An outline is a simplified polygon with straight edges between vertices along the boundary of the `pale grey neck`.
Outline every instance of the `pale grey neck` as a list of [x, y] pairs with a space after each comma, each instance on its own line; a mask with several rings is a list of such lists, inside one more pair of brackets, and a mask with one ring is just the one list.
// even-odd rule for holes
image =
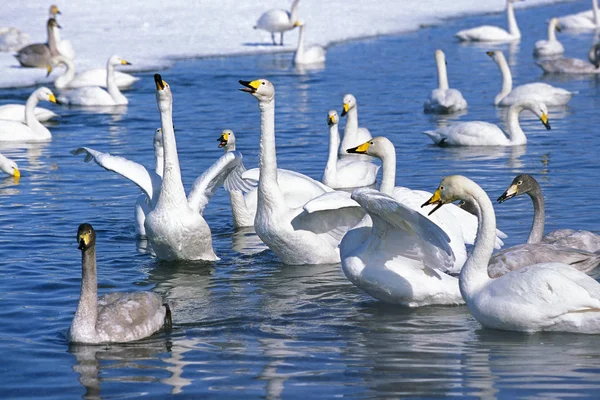
[[527, 193], [530, 197], [533, 203], [534, 209], [534, 215], [532, 227], [530, 234], [528, 238], [527, 243], [541, 243], [544, 234], [545, 222], [545, 212], [544, 199], [541, 190], [540, 186], [536, 182], [533, 190], [528, 191]]
[[54, 83], [56, 88], [61, 89], [66, 88], [69, 84], [74, 78], [76, 73], [75, 66], [71, 59], [67, 57], [62, 56], [58, 56], [57, 59], [61, 61], [65, 65], [66, 69], [65, 73], [61, 76], [57, 77]]
[[447, 75], [447, 70], [445, 62], [446, 61], [442, 58], [443, 59], [438, 59], [436, 60], [437, 64], [438, 78], [438, 88], [443, 90], [447, 90], [449, 89], [449, 85]]
[[304, 26], [302, 25], [300, 26], [299, 27], [299, 32], [298, 43], [296, 51], [295, 58], [296, 60], [300, 60], [302, 58], [304, 51]]
[[380, 187], [381, 192], [392, 197], [395, 186], [396, 162], [396, 154], [395, 149], [392, 144], [391, 148], [386, 147], [382, 156], [380, 157], [382, 161], [382, 177]]
[[337, 123], [330, 126], [329, 129], [330, 133], [329, 138], [329, 147], [328, 160], [326, 166], [325, 172], [330, 180], [336, 178], [337, 172], [338, 152], [340, 144], [340, 139], [338, 127]]
[[80, 297], [77, 309], [73, 321], [73, 326], [77, 326], [78, 333], [83, 333], [88, 335], [95, 334], [95, 328], [97, 320], [97, 282], [96, 255], [95, 244], [82, 252], [82, 279]]
[[527, 140], [526, 136], [521, 127], [519, 121], [519, 114], [523, 111], [523, 107], [518, 105], [514, 105], [509, 108], [507, 118], [508, 138], [512, 144], [517, 145], [525, 144]]
[[109, 61], [107, 64], [107, 79], [106, 84], [108, 93], [109, 93], [115, 102], [123, 104], [127, 102], [125, 97], [120, 91], [116, 83], [115, 76], [114, 65]]
[[512, 91], [512, 75], [510, 69], [506, 60], [502, 53], [498, 53], [495, 58], [494, 58], [501, 72], [502, 78], [502, 88], [500, 93], [496, 97], [494, 103], [496, 105], [505, 97]]
[[516, 38], [520, 38], [521, 37], [521, 33], [518, 27], [514, 12], [514, 8], [512, 3], [511, 0], [507, 1], [507, 17], [508, 23], [509, 33]]
[[185, 192], [182, 181], [177, 149], [175, 135], [173, 127], [171, 107], [168, 107], [160, 112], [163, 137], [164, 161], [163, 175], [163, 179], [161, 187], [161, 194], [158, 200], [159, 204], [167, 193], [171, 200], [186, 200]]
[[51, 56], [58, 56], [59, 54], [56, 38], [53, 32], [53, 29], [57, 29], [59, 28], [54, 28], [50, 26], [47, 26], [47, 34], [48, 46], [50, 50]]
[[294, 0], [291, 7], [290, 14], [290, 21], [292, 24], [295, 23], [297, 15], [297, 10], [299, 2], [299, 0]]
[[275, 102], [274, 97], [266, 101], [259, 101], [259, 106], [261, 117], [261, 132], [259, 154], [259, 161], [260, 177], [258, 187], [259, 195], [258, 199], [259, 203], [259, 208], [261, 203], [275, 205], [283, 204], [284, 200], [278, 184], [277, 177], [276, 145], [275, 140]]
[[548, 41], [551, 42], [556, 41], [556, 25], [558, 22], [558, 20], [554, 19], [553, 19], [549, 22], [548, 27]]

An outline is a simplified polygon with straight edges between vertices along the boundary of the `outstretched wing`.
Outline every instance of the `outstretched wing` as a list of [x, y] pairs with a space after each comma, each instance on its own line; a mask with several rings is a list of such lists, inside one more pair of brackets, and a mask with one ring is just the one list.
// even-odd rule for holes
[[229, 174], [242, 163], [242, 158], [241, 153], [235, 151], [226, 153], [222, 156], [199, 177], [194, 182], [188, 197], [188, 203], [191, 209], [202, 214], [205, 207], [220, 185], [222, 185]]
[[87, 147], [81, 147], [71, 151], [71, 154], [76, 155], [85, 153], [85, 162], [95, 161], [95, 163], [107, 170], [114, 172], [126, 178], [134, 183], [151, 199], [160, 189], [162, 180], [156, 173], [148, 170], [142, 165], [119, 156], [114, 156], [107, 153], [103, 153]]
[[242, 161], [238, 166], [231, 171], [227, 176], [223, 184], [226, 191], [230, 192], [233, 191], [240, 191], [244, 193], [247, 193], [256, 188], [258, 182], [253, 180], [247, 180], [242, 178], [242, 175], [247, 171]]

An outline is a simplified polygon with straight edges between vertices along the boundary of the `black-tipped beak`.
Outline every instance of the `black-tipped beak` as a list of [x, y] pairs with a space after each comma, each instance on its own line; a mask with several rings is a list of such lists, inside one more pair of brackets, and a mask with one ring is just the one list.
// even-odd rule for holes
[[221, 137], [216, 140], [220, 142], [217, 148], [221, 148], [227, 145], [228, 142], [221, 136]]
[[430, 215], [431, 215], [436, 211], [443, 206], [443, 204], [441, 200], [439, 201], [431, 202], [431, 203], [428, 201], [422, 204], [421, 207], [421, 208], [428, 205], [434, 205], [435, 203], [435, 207], [427, 214]]
[[343, 111], [342, 109], [341, 116], [344, 117], [347, 113], [345, 109]]
[[60, 24], [56, 23], [57, 28], [62, 29], [62, 26]]
[[84, 250], [86, 247], [85, 242], [83, 238], [82, 237], [79, 241], [78, 249], [80, 250]]
[[345, 151], [348, 153], [360, 153], [357, 151], [359, 146], [351, 148], [350, 148]]
[[551, 126], [549, 122], [543, 122], [543, 124], [547, 130], [551, 130]]
[[125, 62], [123, 65], [132, 65], [130, 62], [126, 61]]
[[256, 91], [256, 89], [255, 88], [251, 86], [251, 81], [249, 81], [239, 80], [238, 82], [243, 86], [245, 87], [243, 88], [239, 88], [238, 90], [250, 93], [255, 93]]
[[502, 203], [514, 197], [515, 197], [516, 193], [514, 192], [509, 194], [507, 189], [500, 197], [498, 197], [497, 201], [498, 203]]
[[156, 74], [154, 75], [154, 79], [156, 86], [157, 90], [163, 90], [164, 88], [164, 84], [162, 78], [160, 74]]

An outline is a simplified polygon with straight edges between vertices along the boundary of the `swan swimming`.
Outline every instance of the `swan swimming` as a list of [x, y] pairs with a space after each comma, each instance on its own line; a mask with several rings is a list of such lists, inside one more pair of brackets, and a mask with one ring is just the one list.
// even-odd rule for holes
[[467, 103], [459, 90], [449, 88], [446, 66], [446, 61], [444, 52], [439, 49], [435, 51], [435, 57], [438, 74], [438, 87], [431, 92], [430, 97], [424, 102], [424, 111], [427, 112], [444, 114], [453, 113], [467, 109]]
[[487, 266], [493, 251], [496, 228], [496, 220], [493, 206], [487, 194], [474, 182], [463, 176], [455, 175], [444, 178], [433, 195], [423, 205], [435, 205], [432, 214], [444, 205], [457, 200], [463, 200], [476, 204], [478, 212], [478, 226], [476, 242], [459, 275], [459, 287], [463, 298], [474, 318], [485, 327], [504, 330], [527, 332], [550, 331], [596, 334], [600, 332], [600, 282], [566, 264], [554, 262], [530, 265], [493, 279], [488, 276]]
[[322, 46], [314, 45], [310, 47], [305, 49], [304, 42], [304, 33], [305, 25], [304, 21], [300, 20], [295, 23], [295, 26], [299, 27], [299, 34], [297, 48], [294, 55], [294, 64], [297, 65], [316, 64], [320, 64], [325, 63], [326, 58], [325, 54], [325, 50]]
[[522, 0], [507, 0], [506, 7], [509, 32], [501, 28], [494, 26], [486, 25], [459, 31], [455, 35], [459, 40], [464, 41], [493, 42], [502, 42], [515, 41], [521, 39], [521, 33], [518, 27], [514, 12], [513, 3]]
[[[0, 142], [41, 142], [50, 141], [52, 138], [51, 132], [43, 125], [37, 119], [34, 112], [34, 107], [25, 107], [25, 124], [12, 120], [0, 120]], [[42, 100], [56, 103], [57, 101], [55, 96], [49, 88], [41, 87], [34, 92], [37, 100]], [[31, 100], [33, 102], [36, 100]]]
[[497, 125], [481, 121], [460, 122], [434, 130], [423, 132], [436, 144], [442, 146], [511, 146], [524, 145], [527, 141], [526, 136], [519, 124], [519, 115], [524, 110], [528, 110], [534, 113], [548, 130], [552, 129], [548, 121], [548, 111], [546, 105], [539, 102], [526, 100], [522, 100], [510, 106], [507, 115], [507, 132], [502, 131]]
[[568, 15], [558, 18], [560, 23], [564, 29], [573, 30], [589, 30], [598, 29], [600, 26], [600, 13], [597, 0], [592, 0], [592, 9], [590, 10]]
[[494, 60], [500, 69], [502, 76], [502, 89], [498, 95], [494, 98], [494, 105], [501, 106], [510, 106], [520, 101], [527, 100], [541, 102], [549, 106], [555, 106], [566, 105], [570, 100], [574, 93], [561, 88], [554, 87], [545, 83], [537, 82], [521, 85], [513, 88], [512, 83], [512, 75], [509, 67], [504, 55], [501, 51], [498, 50], [485, 53]]
[[[339, 150], [339, 155], [348, 157], [347, 149], [355, 147], [371, 139], [372, 137], [369, 130], [363, 127], [359, 127], [358, 120], [358, 107], [356, 99], [352, 94], [346, 94], [343, 98], [343, 109], [341, 115], [342, 117], [347, 116], [347, 120], [344, 129], [344, 135]], [[365, 159], [362, 156], [361, 159]]]
[[41, 122], [44, 122], [57, 117], [59, 115], [48, 109], [36, 106], [40, 100], [47, 100], [50, 98], [43, 95], [43, 89], [41, 88], [36, 90], [29, 96], [25, 105], [21, 104], [7, 104], [0, 106], [0, 120], [9, 120], [24, 123], [26, 122], [26, 115], [28, 110], [32, 110], [37, 120]]
[[563, 58], [539, 61], [535, 63], [546, 73], [569, 74], [600, 74], [600, 44], [598, 43], [592, 46], [588, 52], [588, 58], [589, 62], [584, 60], [572, 58]]
[[297, 19], [297, 9], [299, 0], [294, 0], [292, 4], [290, 12], [280, 9], [272, 9], [262, 14], [257, 21], [257, 22], [253, 29], [261, 29], [270, 32], [271, 34], [273, 45], [277, 44], [275, 40], [275, 33], [280, 32], [280, 45], [283, 45], [283, 36], [284, 32], [295, 28]]
[[[75, 59], [75, 52], [71, 42], [68, 40], [62, 40], [60, 36], [60, 26], [55, 26], [52, 30], [52, 34], [57, 47], [58, 52], [62, 55], [71, 59]], [[51, 5], [49, 11], [49, 17], [56, 19], [58, 15], [62, 14], [56, 5]]]
[[564, 53], [564, 48], [562, 44], [556, 38], [556, 31], [561, 32], [561, 27], [558, 18], [551, 18], [548, 24], [548, 36], [547, 40], [542, 40], [536, 41], [533, 53], [535, 57], [544, 57], [560, 55]]
[[96, 253], [96, 232], [90, 224], [84, 223], [79, 226], [77, 236], [78, 247], [82, 254], [82, 276], [80, 297], [68, 336], [69, 342], [93, 344], [115, 342], [127, 342], [141, 339], [149, 336], [158, 331], [163, 327], [170, 328], [172, 324], [171, 312], [169, 307], [158, 294], [150, 292], [120, 293], [121, 292], [109, 293], [98, 299]]
[[17, 164], [16, 162], [1, 154], [0, 155], [0, 171], [1, 171], [10, 176], [12, 176], [16, 179], [20, 178], [21, 174]]
[[[52, 58], [53, 69], [56, 65], [65, 65], [66, 71], [55, 79], [54, 84], [57, 89], [73, 89], [91, 86], [98, 86], [103, 88], [107, 88], [107, 78], [109, 73], [108, 66], [104, 68], [95, 68], [81, 72], [76, 74], [76, 70], [74, 62], [67, 57], [61, 56], [57, 56]], [[141, 78], [139, 78], [124, 72], [113, 70], [113, 74], [116, 85], [120, 89], [125, 89], [130, 87]], [[115, 64], [119, 66], [124, 64]]]

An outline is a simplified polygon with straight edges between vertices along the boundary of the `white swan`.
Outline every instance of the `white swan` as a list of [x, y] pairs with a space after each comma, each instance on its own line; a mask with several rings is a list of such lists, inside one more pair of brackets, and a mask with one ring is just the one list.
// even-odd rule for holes
[[596, 280], [566, 264], [556, 263], [533, 264], [491, 280], [488, 274], [487, 266], [493, 251], [496, 226], [495, 214], [491, 201], [484, 191], [475, 183], [467, 178], [455, 175], [444, 178], [436, 191], [426, 204], [436, 204], [435, 211], [445, 204], [462, 199], [476, 204], [479, 218], [477, 240], [459, 276], [459, 285], [462, 296], [474, 318], [486, 327], [505, 330], [530, 332], [545, 331], [557, 331], [587, 333], [600, 333], [600, 285]]
[[546, 60], [535, 62], [545, 73], [572, 74], [600, 74], [600, 44], [597, 43], [592, 46], [588, 52], [588, 61], [572, 58], [562, 58], [550, 60]]
[[51, 69], [51, 58], [60, 54], [59, 53], [53, 32], [54, 27], [60, 27], [54, 18], [50, 18], [47, 22], [47, 43], [38, 43], [29, 45], [19, 50], [15, 56], [19, 62], [23, 67], [33, 67], [46, 68], [50, 73]]
[[598, 29], [600, 26], [600, 14], [597, 0], [592, 0], [592, 9], [578, 13], [568, 15], [558, 18], [561, 25], [564, 29], [573, 30], [587, 30]]
[[59, 95], [58, 99], [61, 104], [87, 106], [107, 106], [124, 105], [128, 104], [128, 100], [120, 91], [114, 79], [114, 67], [117, 65], [132, 65], [116, 55], [113, 55], [108, 59], [107, 68], [106, 90], [97, 86], [93, 86], [83, 87], [63, 92]]
[[494, 105], [501, 106], [509, 106], [523, 100], [527, 100], [541, 102], [549, 106], [555, 106], [566, 105], [570, 100], [574, 93], [561, 88], [554, 87], [545, 83], [538, 82], [521, 85], [514, 88], [512, 86], [512, 75], [510, 69], [502, 51], [497, 50], [486, 53], [497, 63], [502, 75], [502, 89], [494, 99]]
[[548, 111], [546, 105], [542, 103], [533, 101], [526, 100], [517, 102], [510, 107], [507, 114], [507, 132], [502, 131], [497, 125], [481, 121], [477, 121], [461, 122], [434, 130], [422, 132], [430, 137], [435, 144], [442, 146], [509, 146], [524, 145], [527, 141], [526, 136], [519, 124], [519, 114], [524, 110], [528, 110], [534, 113], [549, 131], [551, 127], [548, 121]]
[[0, 155], [0, 171], [1, 171], [10, 176], [12, 176], [17, 179], [20, 178], [21, 174], [17, 164], [16, 162], [1, 154]]
[[297, 9], [299, 0], [294, 0], [292, 4], [290, 12], [280, 9], [272, 9], [262, 14], [257, 21], [257, 22], [253, 29], [261, 29], [270, 32], [271, 34], [273, 45], [277, 44], [275, 40], [275, 32], [280, 32], [280, 45], [283, 45], [283, 36], [284, 32], [293, 29], [297, 20]]
[[459, 290], [458, 279], [446, 273], [454, 269], [454, 257], [450, 244], [450, 239], [443, 230], [425, 216], [387, 195], [372, 189], [357, 189], [351, 195], [369, 215], [373, 226], [366, 224], [350, 230], [344, 237], [340, 245], [342, 269], [347, 278], [356, 286], [371, 296], [383, 302], [413, 307], [436, 304], [443, 305], [454, 305], [464, 303]]
[[134, 207], [135, 229], [136, 235], [145, 238], [146, 234], [144, 224], [146, 216], [152, 208], [152, 199], [160, 194], [164, 163], [163, 159], [164, 155], [164, 151], [162, 141], [162, 129], [158, 128], [155, 133], [153, 144], [154, 144], [155, 166], [153, 173], [140, 164], [118, 156], [114, 156], [108, 153], [103, 153], [87, 147], [81, 147], [71, 151], [73, 155], [85, 154], [84, 162], [89, 162], [92, 160], [97, 164], [105, 169], [116, 173], [128, 179], [138, 186], [142, 190], [142, 194], [138, 198]]
[[42, 93], [44, 92], [41, 87], [35, 91], [29, 96], [25, 105], [21, 104], [7, 104], [0, 106], [0, 120], [8, 120], [17, 121], [22, 123], [26, 123], [26, 117], [27, 109], [31, 109], [38, 121], [44, 122], [57, 117], [59, 115], [48, 109], [40, 107], [36, 107], [40, 100], [48, 100], [49, 98]]
[[295, 26], [299, 27], [299, 32], [297, 48], [294, 55], [294, 65], [300, 65], [325, 63], [326, 58], [325, 54], [325, 50], [322, 46], [314, 45], [310, 47], [305, 49], [304, 42], [304, 37], [305, 21], [300, 20], [295, 23]]
[[512, 198], [526, 193], [531, 199], [534, 206], [534, 217], [532, 227], [527, 243], [542, 243], [553, 244], [558, 246], [574, 248], [591, 252], [596, 252], [600, 250], [600, 235], [584, 230], [575, 231], [571, 229], [559, 229], [551, 232], [544, 236], [545, 215], [544, 198], [540, 187], [537, 181], [530, 174], [520, 174], [513, 179], [511, 184], [503, 194], [498, 198], [498, 202], [501, 203]]
[[[75, 52], [71, 42], [68, 40], [61, 40], [60, 33], [59, 29], [62, 28], [57, 25], [52, 29], [52, 33], [59, 53], [64, 56], [74, 60], [75, 56]], [[50, 18], [56, 19], [61, 13], [56, 5], [51, 5], [50, 7], [49, 14]]]
[[[76, 74], [76, 70], [74, 62], [67, 57], [61, 56], [57, 56], [52, 58], [53, 66], [63, 64], [66, 68], [64, 74], [56, 78], [54, 84], [57, 89], [73, 89], [90, 86], [97, 86], [107, 88], [108, 67], [102, 68], [95, 68], [85, 71]], [[113, 70], [114, 81], [119, 89], [125, 89], [130, 87], [141, 78], [139, 78], [124, 72]]]
[[353, 188], [373, 185], [376, 181], [377, 172], [379, 167], [371, 162], [349, 158], [338, 159], [338, 153], [340, 142], [340, 137], [338, 128], [339, 120], [339, 116], [335, 110], [328, 111], [329, 139], [329, 154], [326, 166], [321, 179], [322, 183], [334, 189], [345, 188]]
[[[396, 152], [393, 144], [386, 137], [376, 137], [354, 148], [347, 151], [370, 155], [382, 159], [382, 177], [379, 191], [392, 197], [404, 205], [422, 214], [444, 230], [451, 240], [450, 245], [455, 257], [454, 265], [450, 272], [458, 272], [467, 258], [465, 245], [474, 243], [477, 226], [477, 221], [475, 217], [457, 206], [453, 206], [446, 209], [447, 213], [429, 217], [426, 211], [421, 209], [421, 204], [430, 197], [431, 193], [399, 186], [395, 187], [396, 167]], [[498, 237], [506, 237], [502, 232], [498, 231]], [[497, 244], [499, 248], [502, 244], [502, 241], [498, 238]]]
[[97, 294], [96, 233], [90, 224], [84, 223], [79, 226], [77, 237], [78, 247], [82, 253], [82, 271], [81, 294], [68, 336], [70, 342], [92, 344], [114, 342], [127, 342], [140, 339], [151, 335], [164, 327], [169, 328], [172, 324], [171, 313], [169, 307], [158, 294], [150, 292], [120, 293], [109, 293], [99, 298]]
[[467, 103], [459, 90], [449, 88], [446, 66], [445, 53], [439, 49], [435, 51], [435, 57], [438, 75], [438, 88], [432, 91], [429, 98], [424, 102], [424, 111], [428, 112], [445, 114], [446, 113], [453, 113], [467, 109]]
[[[34, 107], [25, 107], [25, 124], [17, 121], [5, 120], [0, 120], [0, 142], [6, 141], [15, 142], [35, 142], [50, 141], [52, 137], [50, 131], [37, 120], [34, 111]], [[38, 100], [45, 100], [56, 104], [56, 98], [50, 89], [43, 87], [38, 89], [34, 93]]]
[[170, 87], [159, 74], [155, 74], [156, 96], [161, 119], [161, 125], [163, 136], [164, 158], [163, 177], [158, 196], [152, 196], [153, 208], [146, 216], [145, 225], [146, 235], [156, 257], [165, 260], [202, 260], [213, 261], [218, 259], [213, 249], [211, 231], [202, 214], [208, 202], [218, 187], [222, 185], [228, 173], [235, 169], [241, 160], [241, 154], [232, 152], [226, 153], [199, 177], [193, 184], [188, 196], [186, 197], [185, 190], [182, 182], [172, 118], [172, 96]]
[[359, 207], [343, 208], [312, 213], [301, 208], [291, 209], [286, 203], [278, 182], [275, 140], [275, 90], [272, 83], [264, 79], [249, 81], [238, 81], [245, 87], [241, 89], [258, 99], [261, 116], [261, 129], [259, 163], [260, 169], [260, 179], [258, 183], [258, 202], [255, 223], [255, 229], [258, 236], [284, 263], [293, 265], [333, 263], [340, 262], [339, 243], [345, 232], [362, 218], [364, 214]]
[[462, 41], [502, 42], [505, 42], [519, 40], [521, 37], [521, 33], [518, 27], [514, 12], [513, 3], [522, 0], [507, 0], [506, 7], [509, 32], [501, 28], [494, 26], [486, 25], [459, 31], [454, 35]]
[[556, 31], [561, 32], [561, 27], [558, 18], [551, 18], [548, 24], [548, 36], [547, 40], [542, 40], [536, 41], [533, 54], [537, 57], [544, 57], [560, 55], [564, 53], [564, 48], [560, 41], [556, 40]]
[[347, 116], [347, 120], [345, 125], [343, 138], [340, 146], [339, 153], [342, 156], [348, 156], [346, 150], [350, 148], [355, 147], [367, 141], [372, 138], [369, 130], [363, 127], [359, 127], [358, 122], [358, 114], [356, 98], [351, 94], [346, 94], [343, 98], [343, 109], [341, 115], [342, 117]]

